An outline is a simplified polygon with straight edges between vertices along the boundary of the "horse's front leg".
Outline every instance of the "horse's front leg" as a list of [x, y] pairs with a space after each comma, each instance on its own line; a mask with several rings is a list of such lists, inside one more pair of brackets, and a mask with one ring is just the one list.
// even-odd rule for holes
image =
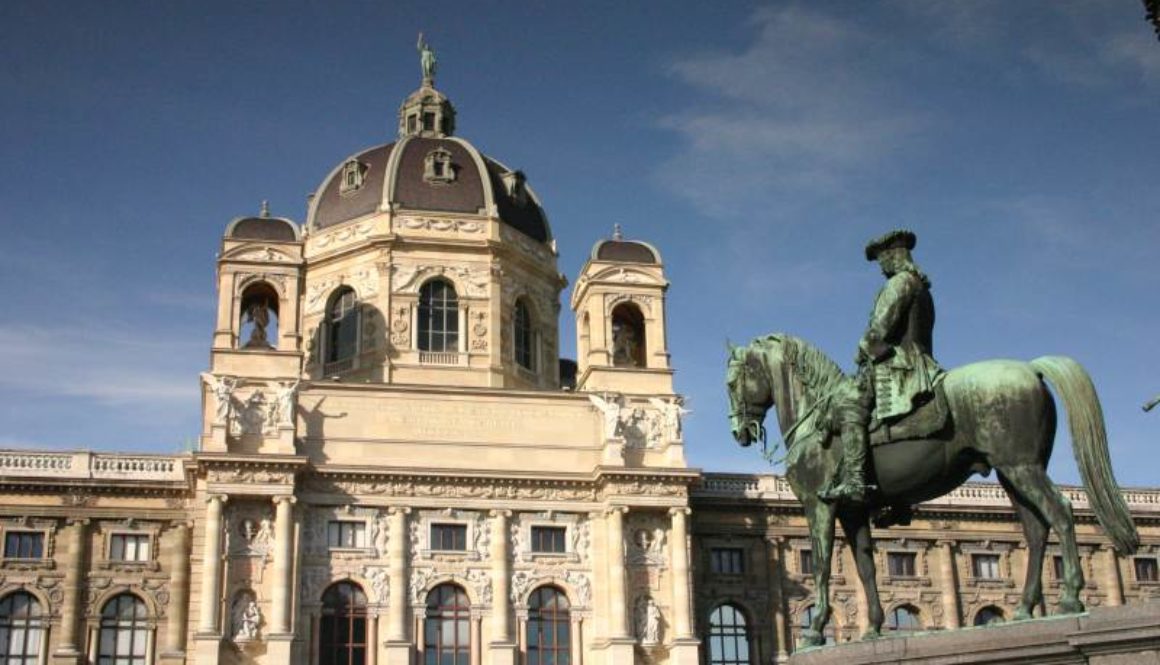
[[810, 497], [809, 501], [805, 506], [809, 524], [813, 555], [813, 576], [815, 584], [815, 611], [808, 629], [803, 630], [802, 639], [806, 646], [816, 646], [824, 644], [824, 629], [829, 620], [831, 611], [829, 597], [829, 587], [833, 549], [835, 521], [836, 514], [833, 506], [814, 497]]
[[857, 570], [867, 600], [868, 610], [868, 627], [861, 639], [871, 639], [879, 637], [884, 619], [876, 582], [876, 572], [874, 560], [874, 548], [871, 532], [868, 512], [865, 507], [842, 508], [839, 517], [844, 531], [853, 551]]

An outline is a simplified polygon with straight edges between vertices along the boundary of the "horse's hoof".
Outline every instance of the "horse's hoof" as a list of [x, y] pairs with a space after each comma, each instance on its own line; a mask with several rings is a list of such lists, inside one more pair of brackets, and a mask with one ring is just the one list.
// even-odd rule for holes
[[860, 639], [864, 641], [880, 639], [882, 635], [880, 631], [876, 629], [869, 629], [863, 633]]
[[811, 629], [804, 629], [801, 634], [801, 642], [803, 647], [814, 647], [823, 645], [825, 642], [824, 636], [820, 633]]
[[1062, 600], [1059, 605], [1059, 614], [1082, 614], [1085, 610], [1085, 606], [1080, 600], [1076, 599], [1072, 600]]
[[1032, 619], [1032, 614], [1030, 610], [1022, 607], [1019, 607], [1014, 613], [1012, 621], [1024, 621]]

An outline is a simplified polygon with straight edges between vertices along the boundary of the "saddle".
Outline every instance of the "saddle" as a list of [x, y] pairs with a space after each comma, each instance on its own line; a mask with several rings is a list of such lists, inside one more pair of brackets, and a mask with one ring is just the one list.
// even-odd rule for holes
[[929, 438], [941, 432], [949, 425], [950, 413], [940, 375], [935, 382], [932, 393], [929, 398], [907, 414], [872, 420], [868, 428], [870, 446], [875, 447], [900, 441]]

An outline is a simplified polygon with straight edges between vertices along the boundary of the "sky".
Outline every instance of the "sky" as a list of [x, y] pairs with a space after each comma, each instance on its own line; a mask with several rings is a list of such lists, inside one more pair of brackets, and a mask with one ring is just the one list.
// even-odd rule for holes
[[[0, 2], [0, 288], [0, 446], [178, 453], [198, 436], [198, 373], [207, 367], [215, 304], [215, 258], [226, 223], [269, 200], [272, 214], [304, 221], [306, 196], [347, 154], [394, 139], [397, 104], [419, 84], [415, 39], [421, 29], [439, 57], [438, 86], [457, 107], [457, 133], [506, 165], [523, 170], [548, 211], [565, 275], [574, 282], [591, 246], [619, 223], [626, 235], [658, 246], [669, 278], [668, 329], [677, 389], [689, 397], [686, 442], [690, 465], [714, 471], [770, 472], [757, 451], [739, 449], [728, 433], [723, 377], [726, 338], [738, 343], [775, 330], [813, 341], [848, 370], [882, 276], [862, 255], [865, 241], [893, 228], [910, 228], [919, 236], [914, 258], [931, 279], [938, 312], [934, 355], [948, 368], [983, 359], [1068, 354], [1088, 369], [1101, 395], [1116, 475], [1123, 486], [1159, 486], [1160, 415], [1139, 407], [1159, 391], [1160, 195], [1160, 47], [1136, 0], [919, 2], [442, 2]], [[1063, 483], [1079, 482], [1066, 433], [1061, 435], [1049, 470]], [[574, 320], [565, 305], [561, 322], [563, 355], [574, 355]]]

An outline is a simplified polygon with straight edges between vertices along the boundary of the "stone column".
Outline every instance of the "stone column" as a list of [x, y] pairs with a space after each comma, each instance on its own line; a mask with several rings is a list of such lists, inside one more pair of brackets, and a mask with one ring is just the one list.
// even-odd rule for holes
[[166, 633], [166, 646], [162, 657], [182, 658], [186, 648], [187, 616], [190, 593], [189, 584], [190, 537], [190, 524], [185, 522], [176, 522], [172, 529], [173, 535], [170, 554], [171, 582], [171, 601]]
[[1107, 605], [1112, 606], [1120, 606], [1124, 604], [1124, 600], [1121, 575], [1118, 558], [1114, 548], [1108, 545], [1105, 545], [1100, 548], [1106, 551], [1106, 558], [1105, 584], [1107, 588]]
[[787, 629], [783, 585], [785, 577], [784, 552], [783, 546], [784, 540], [781, 536], [767, 536], [769, 558], [768, 570], [771, 592], [770, 600], [772, 607], [775, 648], [773, 662], [780, 663], [787, 660], [790, 651], [787, 647], [789, 638]]
[[275, 512], [274, 537], [274, 576], [272, 594], [272, 616], [270, 632], [284, 634], [291, 633], [290, 621], [292, 613], [291, 603], [295, 586], [294, 580], [293, 505], [296, 501], [295, 497], [287, 495], [273, 497]]
[[672, 524], [670, 540], [672, 549], [671, 554], [674, 610], [674, 638], [692, 638], [690, 597], [687, 520], [690, 509], [683, 507], [670, 509]]
[[510, 581], [508, 519], [512, 513], [508, 510], [491, 510], [492, 522], [491, 550], [492, 566], [491, 574], [493, 587], [492, 624], [492, 641], [489, 647], [491, 665], [510, 665], [516, 662], [516, 646], [512, 638], [510, 628]]
[[624, 553], [624, 516], [629, 508], [622, 506], [614, 506], [607, 513], [608, 539], [607, 550], [609, 582], [609, 629], [611, 638], [630, 638], [626, 604], [626, 575]]
[[[411, 645], [407, 638], [407, 607], [410, 602], [409, 591], [410, 586], [407, 577], [407, 548], [409, 541], [407, 530], [407, 516], [411, 509], [404, 507], [393, 507], [390, 511], [388, 545], [388, 572], [390, 583], [391, 597], [387, 612], [386, 665], [410, 665], [411, 657]], [[422, 632], [416, 632], [417, 640]]]
[[946, 629], [957, 629], [961, 627], [959, 595], [954, 552], [954, 542], [949, 540], [942, 540], [937, 543], [941, 550], [940, 566], [943, 583], [943, 598]]
[[228, 499], [226, 495], [212, 494], [207, 497], [207, 504], [204, 540], [202, 578], [198, 632], [208, 635], [219, 635], [222, 573], [222, 555], [221, 550], [222, 538], [223, 505]]
[[55, 656], [57, 662], [76, 662], [81, 655], [78, 645], [81, 641], [78, 631], [83, 610], [81, 603], [83, 582], [85, 569], [85, 542], [88, 520], [83, 518], [65, 520], [69, 526], [67, 536], [67, 555], [63, 563], [65, 576], [63, 584], [64, 599], [61, 620], [61, 630], [60, 643]]

